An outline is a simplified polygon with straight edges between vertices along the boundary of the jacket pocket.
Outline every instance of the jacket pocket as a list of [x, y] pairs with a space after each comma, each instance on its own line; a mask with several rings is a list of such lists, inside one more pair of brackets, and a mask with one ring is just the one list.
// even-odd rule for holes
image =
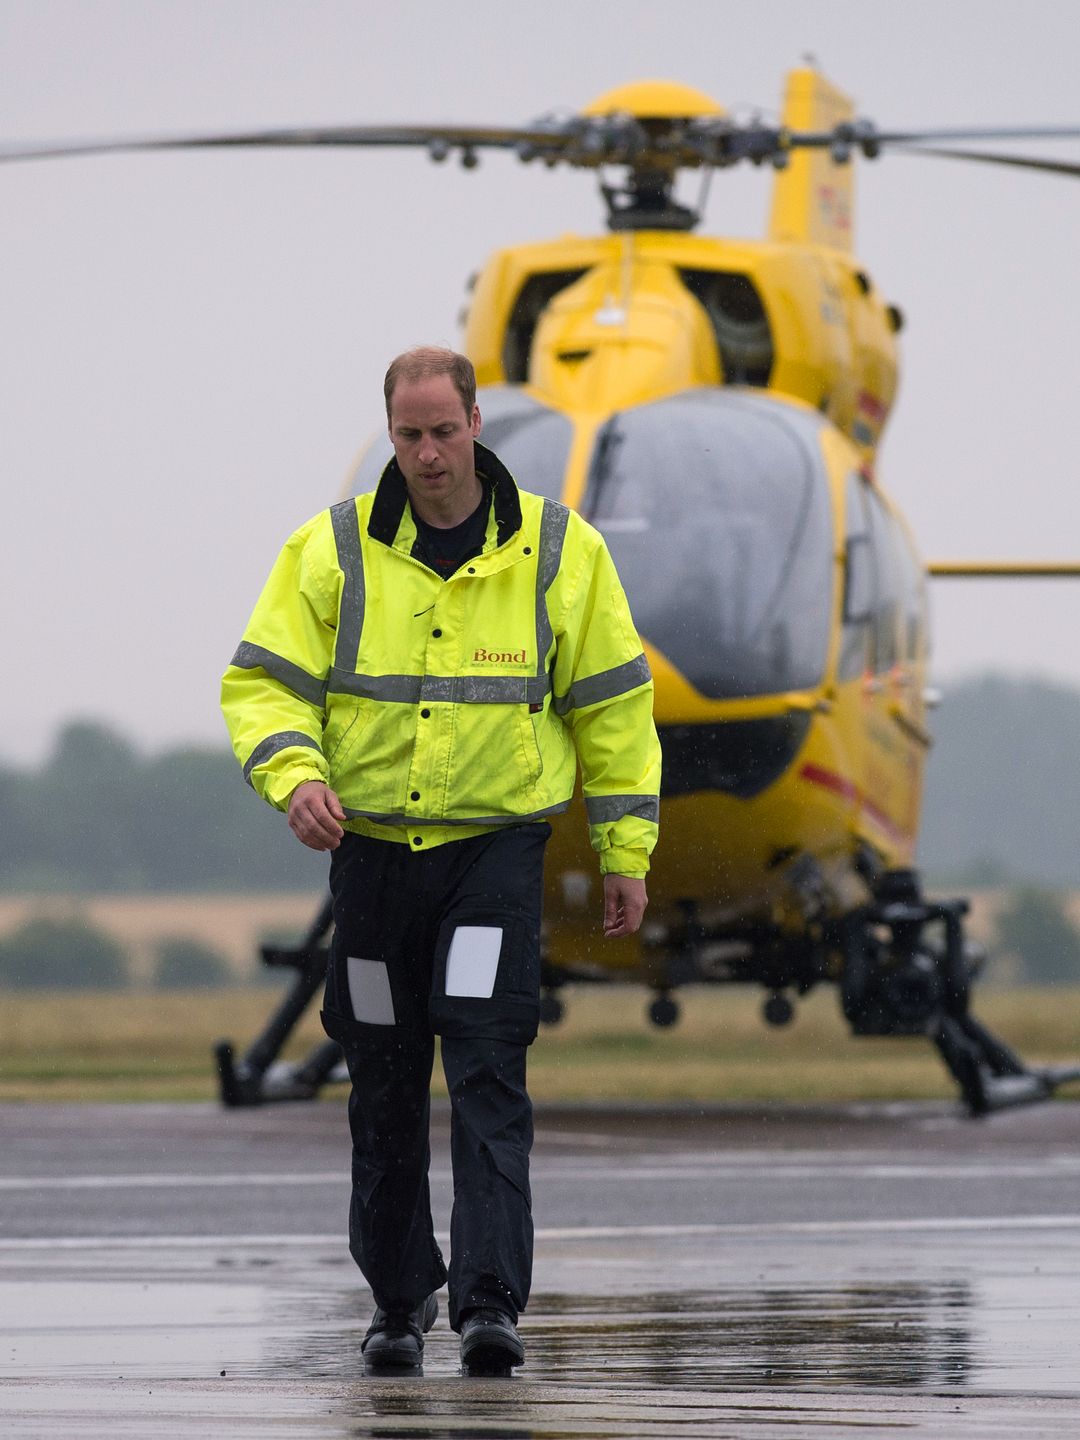
[[544, 768], [543, 758], [537, 738], [535, 724], [527, 706], [515, 707], [518, 720], [526, 783], [527, 788], [531, 788], [538, 783], [543, 774]]
[[323, 735], [323, 751], [328, 764], [339, 763], [358, 740], [361, 728], [359, 706], [355, 705], [334, 712], [329, 719]]

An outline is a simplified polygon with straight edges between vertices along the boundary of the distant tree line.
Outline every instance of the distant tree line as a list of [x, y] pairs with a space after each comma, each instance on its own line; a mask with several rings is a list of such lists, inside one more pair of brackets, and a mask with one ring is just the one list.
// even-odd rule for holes
[[928, 763], [919, 855], [919, 865], [934, 885], [997, 886], [1020, 883], [1039, 887], [1080, 888], [1080, 691], [1047, 681], [989, 675], [945, 686], [944, 703], [931, 714], [929, 725], [935, 739]]
[[[0, 939], [0, 989], [121, 989], [131, 984], [130, 957], [124, 944], [103, 928], [80, 919], [40, 916], [31, 918], [12, 933]], [[157, 990], [208, 988], [237, 983], [223, 955], [190, 936], [176, 935], [162, 938], [156, 945], [151, 983]]]
[[1080, 985], [1080, 933], [1066, 914], [1059, 895], [1033, 887], [1023, 887], [1011, 893], [995, 924], [995, 938], [991, 954], [993, 978], [1021, 985]]
[[186, 747], [146, 756], [116, 732], [100, 724], [76, 722], [61, 730], [50, 757], [34, 771], [0, 766], [0, 890], [7, 892], [166, 892], [318, 889], [326, 881], [327, 859], [304, 849], [289, 832], [284, 817], [262, 802], [244, 782], [232, 754], [224, 748]]

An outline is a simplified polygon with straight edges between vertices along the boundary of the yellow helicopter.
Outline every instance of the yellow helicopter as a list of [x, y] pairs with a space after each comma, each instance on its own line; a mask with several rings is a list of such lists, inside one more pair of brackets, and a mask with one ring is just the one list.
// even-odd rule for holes
[[[928, 747], [926, 574], [1080, 574], [1080, 566], [923, 565], [901, 513], [877, 480], [875, 455], [897, 391], [899, 315], [852, 253], [852, 158], [902, 146], [928, 153], [1078, 174], [1080, 165], [954, 149], [956, 140], [1080, 136], [1080, 128], [887, 132], [855, 117], [850, 101], [813, 68], [789, 74], [781, 124], [737, 124], [705, 93], [672, 82], [638, 82], [605, 93], [579, 114], [519, 128], [452, 126], [364, 127], [41, 147], [0, 158], [201, 146], [353, 145], [424, 146], [437, 162], [456, 150], [470, 170], [482, 148], [510, 149], [526, 162], [622, 172], [621, 183], [602, 183], [610, 233], [517, 246], [492, 255], [471, 286], [463, 347], [477, 367], [484, 438], [524, 486], [572, 505], [603, 532], [626, 587], [656, 683], [655, 715], [664, 750], [661, 838], [649, 880], [651, 908], [640, 936], [618, 947], [602, 945], [595, 923], [598, 887], [582, 810], [557, 826], [548, 853], [543, 1018], [557, 1021], [568, 981], [627, 979], [652, 987], [651, 1020], [663, 1027], [678, 1018], [673, 992], [684, 983], [754, 983], [766, 989], [765, 1020], [788, 1023], [796, 996], [835, 982], [851, 1029], [863, 1035], [926, 1034], [938, 1048], [972, 1114], [1047, 1096], [1080, 1068], [1031, 1069], [969, 1013], [969, 992], [979, 959], [963, 937], [964, 900], [927, 900], [913, 865]], [[311, 1096], [338, 1071], [338, 1047], [329, 1041], [298, 1066], [275, 1063], [283, 1041], [321, 984], [330, 916], [325, 906], [299, 948], [263, 950], [267, 963], [297, 966], [296, 982], [261, 1036], [240, 1059], [225, 1041], [216, 1050], [223, 1099], [229, 1105]], [[674, 197], [680, 172], [721, 170], [742, 161], [774, 168], [772, 212], [764, 241], [734, 241], [692, 234], [700, 214]], [[374, 444], [352, 476], [352, 493], [373, 488], [390, 451]]]

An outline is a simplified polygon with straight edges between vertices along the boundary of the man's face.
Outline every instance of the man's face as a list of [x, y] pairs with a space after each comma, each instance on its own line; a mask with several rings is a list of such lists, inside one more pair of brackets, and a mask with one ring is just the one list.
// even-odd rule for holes
[[449, 375], [436, 375], [413, 381], [399, 380], [391, 397], [389, 434], [411, 498], [445, 512], [473, 498], [478, 485], [475, 471], [473, 441], [480, 431], [480, 411], [475, 405], [470, 417]]

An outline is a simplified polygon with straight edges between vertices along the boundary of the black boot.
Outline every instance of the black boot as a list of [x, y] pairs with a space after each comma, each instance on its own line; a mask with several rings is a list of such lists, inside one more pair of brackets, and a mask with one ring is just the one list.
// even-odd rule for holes
[[506, 1313], [495, 1308], [485, 1307], [467, 1311], [462, 1320], [460, 1351], [463, 1372], [472, 1375], [508, 1375], [513, 1367], [521, 1366], [524, 1362], [524, 1348], [513, 1321]]
[[361, 1347], [367, 1372], [414, 1369], [421, 1365], [424, 1347], [423, 1335], [431, 1329], [438, 1315], [438, 1301], [434, 1292], [411, 1311], [387, 1311], [378, 1306]]

